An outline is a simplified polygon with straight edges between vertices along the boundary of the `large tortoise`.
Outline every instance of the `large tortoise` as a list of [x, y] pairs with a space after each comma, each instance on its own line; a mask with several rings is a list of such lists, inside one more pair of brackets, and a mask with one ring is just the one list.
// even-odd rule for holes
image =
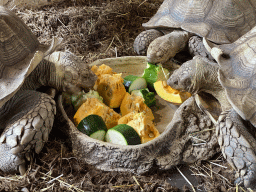
[[[56, 107], [55, 102], [51, 95], [37, 91], [41, 86], [48, 86], [60, 91], [66, 91], [71, 93], [75, 93], [83, 88], [89, 88], [93, 86], [97, 78], [87, 65], [70, 52], [53, 52], [60, 42], [60, 40], [54, 38], [51, 46], [41, 45], [29, 28], [15, 14], [1, 6], [0, 7], [0, 101], [0, 127], [1, 131], [0, 144], [0, 169], [4, 171], [13, 172], [19, 171], [22, 175], [26, 172], [25, 160], [30, 159], [30, 155], [35, 152], [39, 153], [48, 139], [49, 134], [53, 125], [54, 115], [56, 112]], [[48, 61], [43, 58], [50, 54]]]
[[236, 183], [241, 184], [249, 188], [256, 189], [256, 150], [255, 129], [256, 125], [255, 114], [256, 98], [255, 89], [255, 80], [256, 56], [255, 52], [256, 38], [256, 26], [253, 29], [241, 37], [233, 43], [211, 48], [213, 45], [205, 39], [205, 45], [209, 50], [219, 65], [213, 64], [206, 61], [200, 65], [197, 64], [196, 58], [186, 63], [171, 76], [167, 83], [172, 87], [183, 90], [190, 90], [191, 92], [198, 93], [198, 91], [204, 91], [210, 93], [216, 97], [221, 104], [223, 111], [216, 122], [216, 132], [218, 137], [218, 141], [224, 156], [230, 164], [236, 171]]
[[139, 34], [134, 41], [134, 49], [139, 55], [143, 55], [147, 54], [148, 61], [152, 63], [163, 63], [174, 56], [179, 52], [185, 48], [189, 40], [189, 51], [193, 54], [211, 58], [205, 49], [200, 38], [198, 36], [207, 38], [209, 40], [217, 44], [222, 44], [231, 43], [250, 30], [256, 23], [256, 4], [254, 0], [245, 0], [241, 1], [231, 0], [164, 0], [164, 1], [155, 15], [146, 23], [142, 25], [146, 30]]

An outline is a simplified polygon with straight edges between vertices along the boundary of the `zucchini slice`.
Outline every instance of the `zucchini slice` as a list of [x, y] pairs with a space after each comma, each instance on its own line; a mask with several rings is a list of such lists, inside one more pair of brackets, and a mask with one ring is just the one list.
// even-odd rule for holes
[[132, 75], [129, 75], [124, 78], [124, 85], [126, 89], [129, 93], [134, 90], [143, 89], [147, 87], [147, 83], [145, 79], [142, 77], [140, 77]]
[[105, 137], [107, 130], [107, 129], [106, 125], [101, 116], [100, 116], [93, 114], [86, 117], [82, 120], [81, 121], [77, 126], [78, 130], [92, 138], [97, 139], [103, 141]]
[[140, 137], [136, 131], [131, 126], [124, 124], [120, 124], [108, 130], [105, 137], [107, 142], [115, 144], [124, 145], [134, 145], [141, 144], [141, 140]]
[[156, 105], [155, 93], [154, 92], [150, 92], [147, 87], [146, 89], [145, 87], [145, 89], [135, 90], [134, 89], [131, 93], [131, 95], [141, 96], [144, 100], [144, 102], [148, 107], [152, 107], [152, 106]]

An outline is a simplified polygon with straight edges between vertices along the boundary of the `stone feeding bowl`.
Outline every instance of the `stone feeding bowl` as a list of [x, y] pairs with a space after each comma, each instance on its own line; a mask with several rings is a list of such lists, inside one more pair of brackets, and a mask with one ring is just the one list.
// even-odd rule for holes
[[[123, 146], [93, 139], [79, 131], [74, 124], [73, 119], [75, 112], [72, 106], [67, 104], [62, 100], [62, 96], [58, 97], [58, 105], [61, 112], [67, 125], [66, 131], [72, 143], [72, 149], [75, 156], [82, 162], [92, 165], [101, 170], [108, 171], [119, 171], [123, 172], [127, 171], [137, 174], [142, 174], [148, 171], [152, 168], [163, 170], [169, 169], [174, 166], [183, 163], [193, 163], [198, 160], [207, 159], [215, 154], [218, 146], [213, 124], [209, 118], [200, 111], [196, 104], [193, 96], [188, 99], [179, 106], [172, 104], [156, 96], [156, 106], [151, 108], [155, 117], [155, 126], [161, 134], [156, 138], [144, 144]], [[121, 57], [98, 60], [90, 64], [91, 66], [104, 64], [108, 65], [117, 73], [122, 73], [123, 77], [130, 75], [142, 75], [147, 65], [146, 57], [142, 56], [128, 56], [126, 57]], [[198, 137], [205, 139], [206, 143], [199, 145], [192, 144], [200, 142], [193, 137]], [[210, 131], [201, 132], [204, 129], [209, 129]], [[199, 136], [195, 134], [198, 132]]]

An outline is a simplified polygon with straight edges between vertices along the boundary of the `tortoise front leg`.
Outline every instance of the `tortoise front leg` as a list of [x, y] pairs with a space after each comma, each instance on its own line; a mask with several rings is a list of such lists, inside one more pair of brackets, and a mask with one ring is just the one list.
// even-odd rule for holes
[[188, 45], [189, 53], [193, 56], [200, 55], [202, 57], [209, 59], [211, 61], [215, 61], [213, 57], [211, 55], [206, 49], [204, 45], [201, 37], [196, 36], [192, 36], [189, 40]]
[[134, 51], [139, 55], [145, 55], [147, 54], [147, 50], [150, 43], [157, 38], [164, 35], [162, 32], [156, 29], [150, 29], [145, 31], [144, 31], [139, 34], [136, 38], [134, 42]]
[[26, 170], [25, 165], [25, 157], [29, 160], [30, 155], [35, 152], [38, 153], [43, 149], [44, 143], [48, 140], [48, 136], [51, 130], [53, 125], [54, 115], [56, 111], [55, 101], [48, 95], [44, 93], [34, 91], [25, 91], [20, 91], [0, 109], [0, 121], [6, 126], [0, 138], [0, 169], [5, 172], [20, 172], [20, 174], [25, 174]]
[[255, 190], [256, 188], [256, 141], [254, 137], [250, 134], [248, 130], [249, 126], [250, 126], [248, 122], [246, 122], [236, 113], [234, 109], [223, 112], [220, 116], [216, 128], [216, 132], [218, 137], [218, 141], [224, 156], [232, 167], [236, 170], [236, 183], [243, 185], [248, 188]]

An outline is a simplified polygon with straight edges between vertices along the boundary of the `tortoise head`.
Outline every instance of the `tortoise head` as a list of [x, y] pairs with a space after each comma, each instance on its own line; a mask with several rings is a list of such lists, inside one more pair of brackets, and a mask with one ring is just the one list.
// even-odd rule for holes
[[68, 52], [54, 52], [54, 53], [50, 55], [48, 60], [54, 63], [56, 67], [56, 75], [60, 78], [61, 84], [61, 89], [64, 91], [72, 94], [81, 91], [82, 89], [87, 90], [93, 87], [97, 78], [97, 76], [92, 72], [90, 67], [78, 57], [73, 54], [74, 53]]
[[217, 75], [218, 68], [218, 64], [200, 56], [195, 56], [193, 59], [186, 62], [182, 64], [180, 68], [175, 71], [174, 72], [169, 79], [168, 78], [167, 84], [173, 88], [178, 90], [183, 91], [189, 92], [193, 94], [200, 92], [198, 91], [215, 90], [213, 89], [217, 87], [219, 88], [220, 86]]
[[175, 54], [172, 52], [172, 48], [170, 44], [167, 42], [166, 41], [163, 36], [156, 38], [155, 40], [151, 42], [147, 50], [147, 61], [151, 63], [162, 63], [166, 62], [169, 58], [173, 57], [176, 53]]
[[174, 71], [173, 73], [167, 81], [167, 84], [173, 88], [178, 90], [193, 93], [195, 92], [193, 84], [196, 74], [196, 60], [191, 60], [182, 64], [180, 68]]

